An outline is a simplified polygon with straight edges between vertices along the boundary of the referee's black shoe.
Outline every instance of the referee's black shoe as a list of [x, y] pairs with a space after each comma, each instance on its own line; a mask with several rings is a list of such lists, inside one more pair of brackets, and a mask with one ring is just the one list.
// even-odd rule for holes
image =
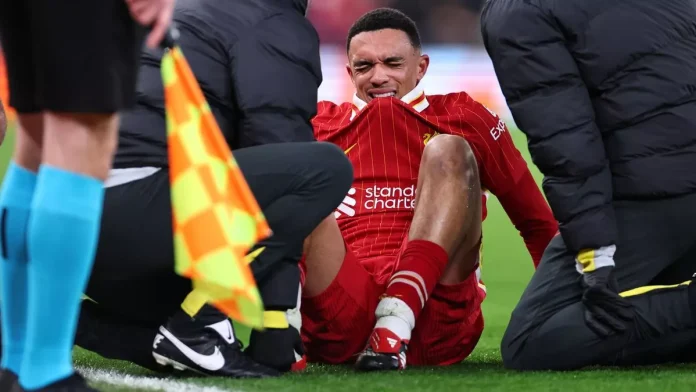
[[[8, 371], [4, 370], [0, 372], [0, 391], [5, 392], [98, 392], [96, 389], [89, 387], [85, 380], [78, 374], [74, 373], [70, 376], [38, 389], [26, 390], [21, 387], [15, 374]], [[10, 389], [3, 389], [6, 387]]]
[[281, 375], [278, 371], [255, 362], [242, 351], [243, 347], [236, 337], [233, 326], [229, 319], [210, 305], [205, 305], [193, 318], [184, 312], [179, 311], [167, 321], [165, 325], [161, 326], [153, 344], [153, 356], [159, 365], [170, 366], [177, 370], [188, 370], [205, 375], [218, 377], [249, 378], [273, 377]]
[[9, 392], [17, 391], [21, 391], [18, 382], [18, 376], [13, 372], [9, 370], [5, 369], [0, 369], [0, 391], [11, 391]]

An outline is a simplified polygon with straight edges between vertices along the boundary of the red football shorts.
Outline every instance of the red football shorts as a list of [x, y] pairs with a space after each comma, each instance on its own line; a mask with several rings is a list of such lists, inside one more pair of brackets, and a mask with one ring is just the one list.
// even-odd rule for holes
[[[333, 364], [338, 364], [354, 361], [356, 357], [366, 346], [370, 334], [376, 322], [375, 311], [380, 297], [386, 290], [389, 276], [381, 277], [370, 274], [350, 249], [346, 249], [346, 256], [336, 278], [324, 292], [314, 297], [302, 298], [302, 336], [309, 361]], [[482, 333], [484, 325], [481, 304], [485, 296], [485, 289], [480, 286], [476, 274], [472, 273], [465, 282], [449, 286], [437, 284], [415, 324], [407, 354], [407, 364], [412, 365], [438, 366], [454, 364], [462, 361], [473, 351]], [[395, 262], [396, 256], [384, 257], [384, 263]], [[370, 260], [371, 265], [376, 260]]]

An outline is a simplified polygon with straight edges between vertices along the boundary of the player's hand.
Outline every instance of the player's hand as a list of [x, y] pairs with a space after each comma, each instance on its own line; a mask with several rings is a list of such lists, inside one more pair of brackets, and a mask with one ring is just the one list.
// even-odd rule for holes
[[249, 346], [245, 351], [253, 360], [257, 362], [283, 372], [292, 371], [297, 361], [301, 362], [305, 354], [304, 349], [299, 331], [291, 326], [287, 328], [281, 329], [273, 329], [269, 328], [263, 331], [252, 331]]
[[582, 285], [584, 289], [582, 301], [586, 309], [584, 317], [586, 325], [590, 328], [600, 337], [606, 337], [613, 334], [626, 332], [634, 315], [631, 303], [619, 295], [617, 282], [613, 274], [614, 270], [613, 254], [615, 248], [609, 249], [604, 248], [578, 255], [578, 268], [582, 273]]
[[157, 48], [162, 41], [168, 29], [172, 19], [175, 4], [175, 0], [125, 0], [132, 16], [136, 21], [144, 26], [152, 27], [146, 41], [147, 46], [153, 49]]

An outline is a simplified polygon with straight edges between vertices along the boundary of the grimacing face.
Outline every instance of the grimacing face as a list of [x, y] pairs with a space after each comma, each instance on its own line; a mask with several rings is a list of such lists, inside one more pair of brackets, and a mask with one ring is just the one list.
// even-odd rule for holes
[[347, 70], [356, 90], [357, 96], [364, 101], [368, 102], [375, 98], [393, 96], [400, 99], [416, 87], [426, 73], [429, 63], [429, 57], [420, 53], [419, 49], [413, 47], [406, 33], [400, 30], [392, 29], [381, 30], [359, 33], [352, 38], [349, 48]]

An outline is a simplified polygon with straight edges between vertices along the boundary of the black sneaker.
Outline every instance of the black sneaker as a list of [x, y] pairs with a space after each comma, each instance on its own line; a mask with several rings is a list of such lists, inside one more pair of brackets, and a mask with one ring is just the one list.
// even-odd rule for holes
[[38, 389], [25, 391], [20, 388], [12, 391], [13, 392], [84, 392], [99, 392], [96, 389], [89, 387], [84, 379], [79, 374], [75, 373], [73, 375], [53, 383], [45, 387]]
[[21, 391], [18, 382], [18, 376], [13, 372], [9, 370], [5, 369], [0, 369], [0, 391]]
[[243, 346], [236, 338], [232, 324], [228, 318], [211, 306], [205, 305], [193, 319], [182, 311], [178, 311], [165, 325], [161, 326], [153, 344], [153, 356], [160, 365], [172, 367], [177, 370], [188, 370], [210, 376], [240, 378], [252, 378], [273, 377], [281, 375], [278, 371], [257, 363], [251, 359], [242, 351]]

